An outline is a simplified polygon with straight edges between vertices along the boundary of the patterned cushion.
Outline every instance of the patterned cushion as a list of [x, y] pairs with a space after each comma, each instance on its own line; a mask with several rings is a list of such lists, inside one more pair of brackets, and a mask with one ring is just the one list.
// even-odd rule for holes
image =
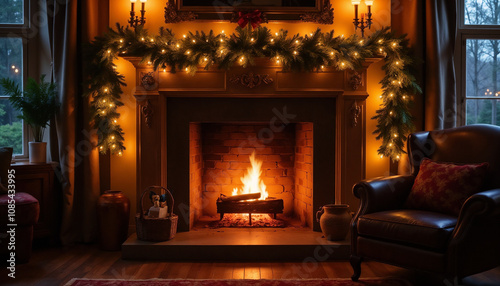
[[406, 202], [406, 206], [411, 209], [417, 209], [433, 211], [458, 216], [461, 207], [468, 197], [482, 190], [483, 182], [486, 176], [488, 167], [488, 163], [477, 164], [459, 165], [448, 163], [438, 163], [426, 158], [422, 162], [414, 184]]

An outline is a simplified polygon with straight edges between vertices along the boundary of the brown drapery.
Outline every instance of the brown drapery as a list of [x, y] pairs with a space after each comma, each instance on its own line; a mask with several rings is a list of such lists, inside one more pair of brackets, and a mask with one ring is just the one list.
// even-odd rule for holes
[[41, 32], [42, 42], [51, 51], [51, 76], [58, 86], [58, 94], [61, 105], [60, 110], [50, 131], [50, 146], [51, 160], [59, 162], [61, 170], [57, 176], [62, 186], [62, 217], [60, 237], [63, 244], [67, 245], [77, 242], [94, 242], [97, 234], [96, 204], [100, 194], [99, 175], [99, 154], [95, 148], [96, 138], [89, 123], [88, 99], [82, 97], [83, 68], [82, 49], [82, 44], [92, 39], [107, 28], [107, 20], [102, 22], [102, 17], [108, 19], [107, 1], [91, 0], [45, 0], [45, 7], [48, 20], [46, 30]]
[[423, 1], [407, 0], [392, 1], [392, 29], [399, 34], [407, 34], [414, 49], [416, 58], [423, 60], [423, 64], [418, 64], [418, 78], [423, 88], [423, 96], [417, 96], [415, 106], [415, 113], [417, 130], [434, 130], [455, 127], [457, 114], [456, 103], [456, 80], [454, 62], [454, 58], [456, 31], [456, 20], [457, 6], [456, 1], [442, 0], [427, 0]]

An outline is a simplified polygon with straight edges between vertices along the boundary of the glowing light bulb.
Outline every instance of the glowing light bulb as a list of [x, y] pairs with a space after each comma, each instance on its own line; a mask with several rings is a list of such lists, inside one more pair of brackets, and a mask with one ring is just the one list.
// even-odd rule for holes
[[251, 38], [250, 41], [253, 42], [254, 40], [254, 38]]
[[392, 115], [393, 113], [391, 110], [389, 114]]
[[15, 65], [12, 65], [11, 68], [14, 69], [16, 68]]
[[395, 95], [391, 93], [390, 96], [391, 97], [393, 97]]
[[322, 64], [321, 69], [324, 69], [324, 65], [323, 66]]
[[183, 38], [186, 38], [186, 35], [184, 33]]
[[405, 100], [406, 98], [405, 94], [404, 96], [401, 97]]
[[384, 157], [384, 155], [380, 155], [380, 159], [383, 159]]
[[188, 68], [186, 66], [185, 71], [188, 72]]
[[143, 37], [142, 36], [141, 41], [144, 41], [146, 39]]
[[193, 39], [192, 42], [195, 43], [196, 43], [196, 40]]
[[179, 48], [180, 46], [181, 45], [177, 44], [176, 47]]
[[163, 48], [161, 52], [164, 53], [167, 51], [164, 49]]
[[111, 103], [110, 102], [109, 107], [113, 107], [113, 104]]
[[103, 111], [101, 111], [102, 114], [106, 114], [105, 113], [104, 109]]
[[151, 37], [150, 42], [154, 42], [154, 39], [152, 38]]
[[278, 32], [277, 33], [276, 31], [275, 36], [278, 36]]
[[119, 42], [122, 43], [123, 43], [123, 39], [120, 39]]
[[378, 49], [380, 50], [378, 51], [383, 52], [383, 49], [381, 48]]
[[345, 62], [342, 62], [341, 65], [343, 68], [345, 66]]
[[363, 44], [364, 42], [365, 41], [361, 40], [360, 39], [359, 44]]
[[223, 29], [221, 32], [221, 34], [224, 34], [225, 33]]
[[120, 156], [122, 156], [122, 152], [121, 151], [117, 154]]
[[357, 57], [359, 55], [358, 52], [356, 52], [353, 54]]
[[297, 55], [297, 51], [294, 51], [293, 54], [296, 55]]
[[107, 53], [110, 54], [111, 52], [110, 48], [109, 50], [108, 48]]
[[209, 60], [205, 57], [204, 60], [205, 62]]
[[241, 62], [243, 62], [244, 58], [245, 57], [242, 57], [238, 60]]
[[383, 41], [381, 38], [378, 42], [378, 43], [382, 43]]
[[394, 64], [399, 65], [400, 64], [399, 61], [395, 61], [397, 62]]
[[104, 99], [103, 98], [102, 103], [106, 103], [106, 100]]
[[281, 62], [278, 60], [276, 60], [276, 64], [279, 64]]
[[269, 40], [272, 42], [274, 42], [274, 39]]
[[186, 53], [189, 55], [191, 52], [188, 50]]
[[114, 123], [118, 123], [117, 122], [116, 118], [115, 120], [113, 120]]
[[332, 57], [334, 54], [333, 50], [330, 54]]
[[113, 149], [117, 147], [116, 146], [114, 143], [112, 146]]
[[115, 136], [111, 136], [111, 139], [114, 140], [115, 138]]
[[394, 145], [391, 143], [387, 146], [392, 147]]
[[100, 146], [99, 149], [102, 150], [103, 150], [103, 146]]
[[396, 159], [399, 160], [400, 158], [399, 154], [398, 156], [397, 154]]
[[223, 39], [221, 37], [220, 42], [223, 42]]
[[297, 40], [294, 42], [297, 44], [299, 44], [299, 41]]
[[396, 138], [398, 137], [398, 134], [397, 135], [396, 133], [392, 135]]
[[396, 41], [395, 43], [394, 41], [392, 44], [393, 47], [396, 47], [397, 45]]
[[151, 65], [153, 63], [150, 61], [148, 61], [148, 65]]

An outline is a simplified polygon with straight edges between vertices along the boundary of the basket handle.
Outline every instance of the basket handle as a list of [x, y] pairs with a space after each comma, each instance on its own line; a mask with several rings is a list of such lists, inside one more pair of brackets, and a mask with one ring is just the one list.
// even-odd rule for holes
[[140, 209], [140, 218], [143, 219], [144, 217], [144, 211], [143, 206], [144, 196], [152, 190], [157, 189], [162, 189], [167, 195], [168, 193], [167, 200], [167, 205], [170, 217], [173, 215], [174, 201], [173, 197], [171, 193], [167, 188], [160, 186], [149, 186], [151, 187], [146, 188], [142, 194], [141, 198]]

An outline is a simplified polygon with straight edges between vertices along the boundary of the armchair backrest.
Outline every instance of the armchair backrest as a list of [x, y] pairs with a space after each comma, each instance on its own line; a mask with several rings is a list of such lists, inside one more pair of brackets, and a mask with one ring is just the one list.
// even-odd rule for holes
[[463, 163], [463, 164], [488, 162], [490, 164], [487, 185], [487, 189], [491, 189], [500, 188], [500, 126], [479, 124], [448, 129], [426, 132], [420, 132], [411, 134], [408, 138], [407, 145], [409, 158], [413, 176], [418, 173], [421, 161], [426, 157], [436, 161], [444, 162]]

